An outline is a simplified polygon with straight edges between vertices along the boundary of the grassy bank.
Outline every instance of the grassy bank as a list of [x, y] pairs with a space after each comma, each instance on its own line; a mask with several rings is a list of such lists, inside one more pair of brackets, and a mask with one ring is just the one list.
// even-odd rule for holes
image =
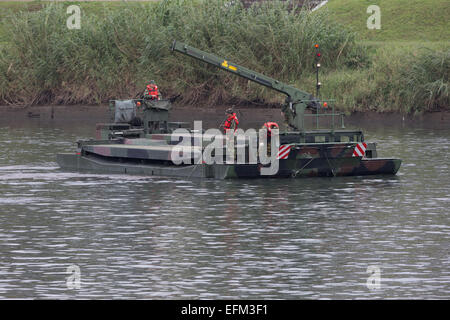
[[413, 44], [401, 44], [394, 47], [385, 46], [376, 49], [376, 53], [372, 56], [368, 67], [364, 68], [351, 69], [345, 68], [326, 74], [323, 81], [326, 85], [324, 87], [324, 94], [335, 97], [342, 109], [350, 111], [366, 111], [414, 113], [418, 112], [444, 110], [449, 108], [449, 101], [450, 50], [448, 46], [444, 49], [437, 45], [435, 49], [431, 46], [424, 47]]
[[[359, 6], [366, 1], [335, 0], [330, 2], [330, 6], [311, 14], [304, 12], [297, 14], [287, 11], [285, 5], [271, 2], [261, 7], [245, 10], [238, 6], [227, 6], [225, 1], [194, 1], [171, 0], [152, 3], [103, 3], [81, 2], [82, 26], [80, 30], [68, 30], [66, 26], [68, 3], [51, 4], [35, 3], [17, 3], [1, 13], [0, 40], [0, 104], [43, 104], [100, 103], [111, 99], [138, 96], [147, 81], [155, 78], [167, 97], [181, 93], [183, 102], [193, 104], [223, 104], [243, 102], [272, 103], [282, 101], [283, 97], [267, 89], [188, 58], [169, 52], [171, 40], [177, 39], [308, 91], [314, 92], [314, 77], [312, 65], [314, 58], [313, 43], [320, 42], [323, 55], [322, 67], [323, 97], [334, 97], [340, 110], [366, 110], [411, 112], [444, 109], [449, 106], [449, 42], [393, 42], [393, 32], [387, 30], [384, 36], [360, 33], [362, 38], [356, 34], [359, 22], [345, 23], [346, 14], [336, 9], [339, 2], [352, 6]], [[364, 8], [361, 16], [367, 19]], [[381, 41], [388, 37], [392, 42]]]
[[[330, 0], [328, 4], [322, 9], [329, 10], [333, 17], [336, 21], [344, 24], [359, 35], [363, 40], [378, 41], [414, 41], [449, 41], [450, 39], [450, 6], [447, 0], [335, 0]], [[381, 29], [377, 30], [369, 30], [367, 27], [367, 20], [370, 15], [366, 11], [370, 5], [378, 5], [381, 11]]]
[[[328, 11], [333, 20], [343, 24], [358, 35], [358, 43], [363, 45], [368, 56], [367, 64], [363, 67], [350, 70], [345, 68], [327, 74], [324, 80], [326, 93], [336, 97], [341, 104], [341, 108], [352, 111], [357, 110], [416, 112], [449, 109], [450, 42], [450, 7], [447, 0], [332, 0], [321, 10]], [[367, 20], [370, 15], [366, 9], [371, 5], [378, 5], [381, 11], [381, 30], [371, 30], [367, 29]]]
[[189, 103], [205, 102], [211, 104], [242, 100], [275, 100], [273, 92], [225, 73], [221, 73], [207, 65], [173, 53], [169, 50], [171, 42], [176, 39], [228, 58], [252, 69], [291, 83], [311, 71], [314, 57], [313, 43], [320, 41], [328, 54], [322, 63], [330, 69], [337, 69], [349, 55], [354, 44], [354, 35], [330, 20], [326, 12], [311, 16], [306, 12], [295, 14], [288, 11], [285, 4], [269, 3], [253, 10], [243, 10], [241, 6], [226, 6], [224, 1], [210, 1], [202, 3], [172, 0], [151, 5], [138, 3], [124, 4], [119, 11], [105, 3], [102, 10], [91, 13], [89, 9], [83, 11], [81, 30], [69, 30], [66, 26], [66, 4], [51, 4], [39, 11], [14, 13], [8, 17], [5, 26], [9, 38], [0, 55], [0, 98], [7, 103], [100, 103], [112, 98], [123, 98], [137, 95], [149, 79], [155, 79], [166, 94], [182, 93], [184, 100]]

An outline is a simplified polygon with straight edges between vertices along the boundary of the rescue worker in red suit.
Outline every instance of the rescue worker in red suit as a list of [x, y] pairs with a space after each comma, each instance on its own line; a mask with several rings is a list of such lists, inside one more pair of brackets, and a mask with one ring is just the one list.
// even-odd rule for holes
[[267, 149], [267, 156], [271, 157], [271, 142], [272, 130], [275, 129], [279, 129], [279, 127], [277, 123], [273, 122], [266, 122], [261, 129], [267, 131], [267, 139], [266, 143]]
[[224, 124], [223, 125], [225, 135], [229, 130], [233, 130], [234, 133], [237, 130], [239, 122], [235, 112], [231, 108], [226, 110], [227, 119], [226, 119]]
[[267, 137], [270, 138], [272, 133], [272, 129], [279, 129], [279, 127], [277, 123], [273, 122], [265, 122], [262, 128], [263, 129], [267, 130]]
[[226, 112], [227, 118], [222, 126], [223, 126], [225, 135], [226, 135], [226, 143], [227, 163], [234, 163], [235, 157], [235, 151], [234, 134], [238, 127], [239, 122], [237, 117], [236, 114], [232, 108], [226, 110]]
[[155, 100], [159, 100], [160, 98], [158, 88], [154, 80], [151, 80], [149, 84], [147, 86], [147, 90], [144, 96], [146, 99]]

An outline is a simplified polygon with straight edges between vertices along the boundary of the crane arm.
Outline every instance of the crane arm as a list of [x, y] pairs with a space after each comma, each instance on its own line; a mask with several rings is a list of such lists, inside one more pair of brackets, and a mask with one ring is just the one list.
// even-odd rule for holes
[[181, 42], [174, 41], [172, 47], [172, 51], [176, 51], [209, 64], [213, 65], [221, 69], [262, 85], [284, 94], [291, 98], [292, 103], [296, 99], [304, 97], [306, 99], [310, 99], [310, 94], [301, 91], [296, 88], [269, 77], [236, 64], [214, 55], [189, 46]]
[[175, 40], [172, 45], [172, 51], [176, 51], [219, 68], [269, 88], [286, 95], [286, 103], [282, 110], [285, 114], [288, 124], [292, 127], [299, 130], [303, 130], [303, 115], [306, 107], [316, 107], [315, 99], [312, 95], [308, 93], [257, 72], [251, 70], [209, 53], [200, 50]]

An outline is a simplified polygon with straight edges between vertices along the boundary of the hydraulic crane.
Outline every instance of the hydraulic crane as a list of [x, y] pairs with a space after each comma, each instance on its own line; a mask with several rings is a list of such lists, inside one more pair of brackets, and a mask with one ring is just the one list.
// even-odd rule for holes
[[287, 124], [296, 131], [305, 132], [304, 119], [305, 108], [310, 108], [315, 110], [321, 106], [319, 100], [308, 93], [257, 72], [251, 70], [209, 53], [200, 50], [175, 40], [172, 45], [172, 51], [176, 51], [224, 70], [284, 94], [287, 96], [284, 104], [282, 108]]

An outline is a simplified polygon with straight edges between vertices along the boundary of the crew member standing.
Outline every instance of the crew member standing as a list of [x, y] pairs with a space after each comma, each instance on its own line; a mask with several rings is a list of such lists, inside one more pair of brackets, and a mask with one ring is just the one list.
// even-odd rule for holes
[[261, 129], [267, 131], [266, 147], [267, 149], [267, 156], [271, 157], [271, 142], [272, 130], [275, 129], [279, 129], [279, 127], [277, 123], [273, 122], [266, 122]]
[[226, 119], [224, 125], [223, 123], [224, 131], [224, 132], [226, 136], [226, 142], [227, 158], [226, 162], [232, 164], [230, 163], [234, 163], [235, 157], [235, 153], [234, 134], [238, 127], [239, 122], [237, 117], [236, 114], [232, 108], [226, 110], [227, 119]]
[[234, 133], [237, 130], [239, 122], [235, 112], [231, 108], [226, 110], [227, 119], [226, 119], [224, 124], [223, 124], [225, 135], [229, 130], [233, 130]]
[[159, 100], [160, 96], [159, 95], [158, 87], [155, 82], [154, 80], [151, 80], [149, 84], [147, 86], [147, 91], [145, 94], [145, 98], [153, 100]]

